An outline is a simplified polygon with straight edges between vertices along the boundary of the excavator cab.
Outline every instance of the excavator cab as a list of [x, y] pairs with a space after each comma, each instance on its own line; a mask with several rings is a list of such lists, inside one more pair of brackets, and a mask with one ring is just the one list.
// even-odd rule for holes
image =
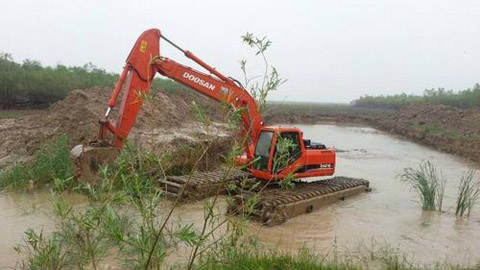
[[335, 170], [335, 152], [333, 148], [328, 148], [322, 144], [303, 139], [303, 132], [296, 128], [274, 127], [263, 127], [259, 135], [255, 149], [253, 163], [250, 169], [253, 176], [257, 178], [269, 181], [276, 181], [284, 178], [290, 174], [293, 174], [297, 178], [316, 176], [329, 176], [334, 174]]

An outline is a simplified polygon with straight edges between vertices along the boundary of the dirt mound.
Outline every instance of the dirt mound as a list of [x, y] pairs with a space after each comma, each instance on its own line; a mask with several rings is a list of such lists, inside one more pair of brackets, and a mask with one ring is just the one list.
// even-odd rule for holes
[[[46, 111], [13, 119], [0, 119], [0, 130], [2, 135], [0, 139], [0, 168], [12, 163], [29, 157], [46, 141], [61, 134], [66, 134], [73, 145], [87, 142], [97, 136], [99, 127], [98, 120], [106, 111], [112, 88], [89, 88], [91, 89], [73, 91], [64, 99], [55, 103]], [[178, 137], [185, 137], [193, 141], [198, 141], [197, 135], [204, 133], [202, 125], [197, 122], [191, 108], [191, 104], [193, 100], [200, 104], [211, 107], [212, 112], [216, 111], [216, 105], [202, 96], [188, 94], [181, 92], [168, 94], [162, 91], [155, 91], [148, 102], [144, 102], [131, 133], [132, 137], [138, 138], [142, 141], [142, 145], [159, 149], [159, 144], [168, 143]], [[214, 136], [227, 136], [220, 125], [216, 125]], [[112, 122], [116, 119], [118, 112], [114, 111], [111, 115]]]

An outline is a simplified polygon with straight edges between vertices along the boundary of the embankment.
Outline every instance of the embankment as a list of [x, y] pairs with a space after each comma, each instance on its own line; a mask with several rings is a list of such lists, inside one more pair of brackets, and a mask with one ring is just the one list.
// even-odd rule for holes
[[299, 104], [287, 103], [270, 105], [265, 120], [270, 124], [278, 123], [301, 124], [307, 124], [331, 122], [368, 125], [389, 133], [403, 136], [445, 152], [455, 154], [479, 162], [480, 158], [480, 108], [461, 109], [443, 105], [423, 103], [409, 105], [397, 110], [373, 109], [362, 108], [346, 105], [310, 104]]

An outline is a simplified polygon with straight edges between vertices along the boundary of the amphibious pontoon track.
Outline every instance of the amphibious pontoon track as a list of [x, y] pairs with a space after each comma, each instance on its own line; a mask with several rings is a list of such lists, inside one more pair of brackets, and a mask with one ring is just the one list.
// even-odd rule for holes
[[[303, 214], [309, 213], [325, 205], [339, 200], [343, 200], [347, 197], [370, 190], [369, 185], [369, 181], [362, 179], [343, 177], [335, 177], [330, 179], [309, 183], [296, 183], [292, 190], [287, 190], [279, 188], [269, 188], [257, 193], [255, 192], [243, 192], [243, 194], [235, 196], [234, 205], [229, 206], [229, 212], [237, 214], [245, 214], [264, 225], [271, 226], [281, 224], [285, 222], [290, 218]], [[249, 201], [255, 196], [253, 209], [248, 210]]]
[[175, 199], [179, 198], [180, 201], [191, 201], [200, 200], [214, 195], [218, 193], [222, 194], [226, 193], [228, 183], [249, 177], [247, 173], [239, 170], [230, 172], [227, 170], [217, 170], [217, 171], [197, 173], [191, 175], [175, 176], [167, 176], [166, 180], [160, 180], [160, 185], [169, 199]]
[[[159, 181], [168, 199], [178, 199], [182, 201], [189, 201], [200, 200], [218, 194], [235, 193], [233, 203], [227, 208], [230, 214], [246, 215], [250, 218], [263, 224], [269, 226], [281, 224], [285, 222], [290, 218], [313, 211], [325, 205], [339, 200], [343, 200], [347, 197], [370, 190], [369, 181], [362, 179], [345, 177], [341, 176], [315, 182], [296, 182], [292, 190], [282, 189], [277, 184], [269, 185], [261, 183], [253, 189], [251, 183], [256, 181], [249, 177], [248, 173], [241, 171], [235, 171], [227, 173], [223, 170], [210, 172], [198, 173], [182, 176], [169, 176], [164, 180]], [[249, 183], [246, 188], [242, 189], [240, 183], [242, 179]], [[236, 184], [236, 189], [227, 189], [232, 184]]]

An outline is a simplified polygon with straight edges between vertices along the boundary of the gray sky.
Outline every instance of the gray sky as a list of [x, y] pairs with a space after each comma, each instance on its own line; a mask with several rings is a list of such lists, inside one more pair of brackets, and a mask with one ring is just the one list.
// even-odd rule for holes
[[[192, 1], [181, 0], [159, 1], [106, 0], [102, 1], [76, 1], [0, 0], [3, 13], [0, 17], [0, 51], [11, 53], [18, 62], [27, 58], [37, 60], [47, 65], [63, 64], [80, 65], [91, 62], [109, 71], [120, 72], [126, 57], [138, 35], [147, 28], [159, 28], [168, 37], [183, 47], [190, 50], [225, 74], [242, 79], [238, 61], [251, 53], [241, 42], [240, 36], [248, 31], [261, 36], [266, 35], [274, 42], [268, 53], [270, 61], [288, 81], [279, 91], [271, 95], [271, 99], [278, 100], [332, 102], [347, 102], [365, 94], [422, 93], [425, 88], [441, 87], [458, 90], [470, 87], [480, 81], [480, 0], [409, 0], [395, 1], [385, 0], [277, 1], [244, 0], [240, 1], [212, 0]], [[190, 64], [182, 56], [163, 44], [160, 54]], [[259, 75], [258, 61], [249, 58], [252, 75]]]

